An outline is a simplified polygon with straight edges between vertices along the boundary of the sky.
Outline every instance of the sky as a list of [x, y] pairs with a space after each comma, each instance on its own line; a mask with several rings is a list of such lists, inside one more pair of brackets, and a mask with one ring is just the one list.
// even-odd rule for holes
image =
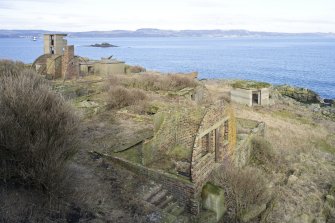
[[335, 0], [139, 0], [42, 0], [0, 0], [0, 29], [40, 29], [56, 31], [76, 31], [133, 30], [141, 28], [153, 28], [178, 30], [189, 29], [221, 29], [225, 30], [236, 29], [243, 29], [254, 31], [287, 32], [291, 33], [314, 32], [335, 32]]

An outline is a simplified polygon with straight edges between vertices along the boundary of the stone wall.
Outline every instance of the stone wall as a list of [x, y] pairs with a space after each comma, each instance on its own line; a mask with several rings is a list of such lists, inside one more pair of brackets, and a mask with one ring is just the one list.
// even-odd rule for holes
[[242, 140], [241, 141], [236, 148], [234, 155], [234, 162], [237, 167], [242, 167], [248, 164], [250, 157], [252, 147], [251, 146], [251, 141], [254, 136], [261, 136], [263, 137], [265, 133], [265, 123], [263, 122], [257, 122], [257, 124], [255, 128], [253, 128], [248, 136]]
[[216, 162], [222, 162], [223, 158], [223, 151], [225, 147], [225, 143], [228, 143], [228, 139], [224, 140], [225, 134], [225, 124], [229, 119], [225, 110], [223, 106], [214, 106], [208, 109], [200, 125], [195, 141], [193, 149], [192, 157], [191, 170], [191, 177], [192, 181], [195, 185], [195, 197], [200, 196], [202, 188], [206, 183], [209, 179], [211, 173], [215, 167]]
[[179, 203], [185, 206], [190, 214], [195, 214], [195, 215], [199, 213], [200, 205], [200, 201], [194, 196], [195, 192], [195, 188], [194, 184], [187, 179], [177, 176], [158, 170], [151, 169], [135, 163], [125, 160], [121, 158], [108, 156], [108, 159], [126, 169], [138, 175], [154, 181], [162, 185], [163, 188], [169, 191]]
[[77, 60], [74, 55], [74, 46], [72, 45], [68, 46], [65, 46], [64, 50], [64, 54], [62, 58], [62, 70], [63, 78], [69, 79], [74, 78], [79, 76], [79, 64]]
[[143, 156], [144, 161], [143, 164], [146, 165], [163, 158], [165, 159], [169, 158], [169, 153], [177, 146], [182, 147], [186, 151], [184, 159], [191, 163], [192, 147], [193, 149], [194, 142], [201, 120], [203, 116], [203, 112], [201, 109], [193, 108], [195, 109], [189, 108], [182, 109], [178, 108], [171, 108], [171, 110], [165, 111], [160, 112], [155, 115], [155, 119], [158, 124], [155, 130], [154, 136], [152, 140], [145, 142], [144, 150], [147, 150], [149, 156]]

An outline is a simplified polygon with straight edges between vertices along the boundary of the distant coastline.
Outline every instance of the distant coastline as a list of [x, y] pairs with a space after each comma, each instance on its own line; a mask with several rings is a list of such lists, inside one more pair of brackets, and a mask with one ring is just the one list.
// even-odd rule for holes
[[[270, 32], [263, 32], [243, 30], [221, 30], [217, 29], [213, 30], [169, 30], [155, 29], [146, 28], [133, 31], [129, 30], [96, 31], [76, 32], [65, 32], [69, 34], [69, 37], [275, 37], [280, 37], [278, 36], [287, 37], [335, 37], [335, 33], [292, 33]], [[45, 30], [0, 30], [0, 38], [17, 38], [21, 37], [23, 38], [40, 37], [46, 33], [62, 33], [64, 32]]]

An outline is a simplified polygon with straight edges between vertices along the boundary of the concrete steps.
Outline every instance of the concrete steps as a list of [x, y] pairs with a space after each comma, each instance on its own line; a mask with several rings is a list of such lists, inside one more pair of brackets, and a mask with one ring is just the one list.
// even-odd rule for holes
[[152, 184], [150, 188], [147, 188], [147, 191], [144, 193], [143, 198], [144, 201], [157, 208], [168, 214], [176, 217], [176, 219], [181, 218], [183, 218], [183, 213], [184, 215], [185, 208], [181, 206], [173, 196], [168, 193], [168, 191], [162, 188], [162, 185], [158, 184]]
[[157, 185], [154, 187], [149, 189], [148, 192], [144, 195], [143, 196], [143, 200], [147, 201], [151, 199], [151, 197], [152, 197], [162, 189], [162, 186], [161, 185]]

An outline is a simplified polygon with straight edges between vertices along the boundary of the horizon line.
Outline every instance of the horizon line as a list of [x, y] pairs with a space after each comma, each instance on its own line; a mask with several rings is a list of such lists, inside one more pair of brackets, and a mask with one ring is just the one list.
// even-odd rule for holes
[[97, 30], [77, 31], [71, 31], [59, 30], [39, 29], [22, 29], [18, 28], [12, 29], [1, 29], [0, 27], [0, 31], [37, 31], [58, 32], [75, 33], [96, 32], [105, 32], [120, 31], [124, 31], [135, 32], [141, 30], [150, 30], [171, 31], [177, 32], [184, 31], [244, 31], [258, 33], [271, 33], [292, 34], [335, 34], [335, 32], [330, 32], [332, 31], [326, 32], [316, 32], [318, 31], [312, 32], [293, 32], [273, 31], [261, 31], [257, 30], [239, 29], [218, 29], [220, 28], [214, 29], [169, 29], [151, 28], [147, 28], [127, 29], [121, 29], [101, 30]]

